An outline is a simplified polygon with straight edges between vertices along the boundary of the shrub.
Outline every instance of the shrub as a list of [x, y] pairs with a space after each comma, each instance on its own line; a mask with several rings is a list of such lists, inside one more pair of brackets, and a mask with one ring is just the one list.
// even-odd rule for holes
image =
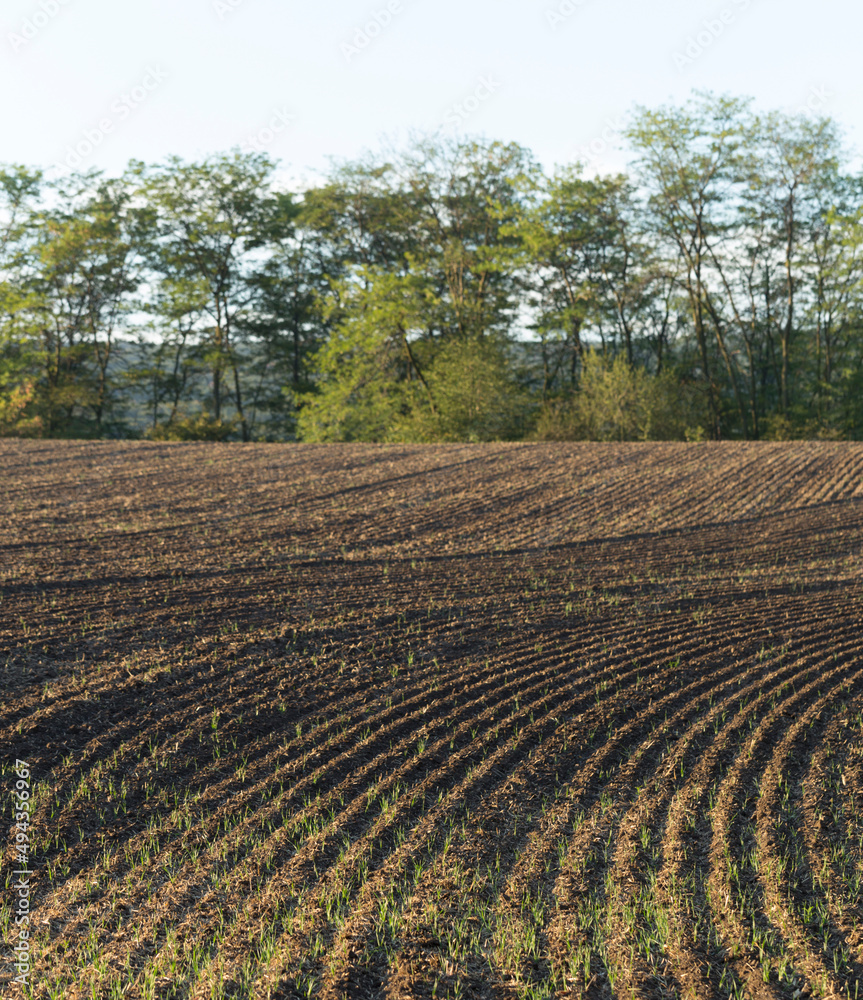
[[415, 397], [417, 402], [409, 417], [395, 425], [393, 436], [401, 440], [478, 442], [513, 439], [523, 436], [526, 412], [529, 402], [514, 376], [503, 346], [487, 339], [451, 340], [438, 348], [426, 377], [435, 410], [419, 391]]
[[35, 396], [35, 388], [33, 382], [28, 382], [0, 392], [0, 437], [40, 437], [43, 428], [42, 419], [38, 416], [26, 416], [25, 412], [34, 400]]
[[703, 439], [707, 416], [704, 397], [697, 387], [684, 382], [670, 370], [654, 376], [642, 368], [629, 366], [625, 357], [619, 356], [610, 362], [595, 350], [586, 355], [579, 391], [570, 399], [551, 401], [543, 407], [538, 419], [535, 436], [541, 440], [589, 440], [604, 441], [693, 440]]
[[194, 417], [187, 416], [176, 418], [172, 422], [161, 423], [147, 431], [145, 436], [149, 439], [159, 441], [202, 441], [219, 442], [227, 440], [237, 429], [237, 420], [225, 421], [211, 417], [206, 411]]

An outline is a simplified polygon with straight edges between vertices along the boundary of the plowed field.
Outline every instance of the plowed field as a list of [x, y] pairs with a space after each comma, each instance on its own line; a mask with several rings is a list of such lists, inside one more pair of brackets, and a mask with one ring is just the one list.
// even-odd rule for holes
[[[858, 997], [863, 971], [863, 447], [843, 444], [300, 446], [0, 441], [2, 558], [0, 623], [0, 748], [4, 811], [2, 951], [14, 944], [12, 764], [27, 760], [32, 775], [32, 970], [28, 995], [40, 998], [383, 997]], [[0, 972], [2, 995], [19, 995], [8, 960]]]

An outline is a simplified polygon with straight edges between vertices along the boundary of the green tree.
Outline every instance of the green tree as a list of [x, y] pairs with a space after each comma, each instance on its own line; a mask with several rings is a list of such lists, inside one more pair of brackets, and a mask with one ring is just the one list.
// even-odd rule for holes
[[590, 351], [586, 354], [579, 392], [572, 400], [547, 404], [540, 413], [536, 434], [540, 439], [559, 440], [632, 441], [701, 439], [705, 433], [704, 425], [709, 415], [704, 394], [698, 386], [682, 379], [669, 368], [655, 376], [639, 366], [631, 366], [623, 353], [610, 360], [597, 351]]
[[730, 344], [727, 319], [720, 306], [711, 268], [718, 246], [731, 236], [738, 197], [735, 189], [745, 181], [748, 164], [745, 149], [748, 101], [698, 94], [684, 108], [665, 107], [654, 111], [639, 108], [626, 134], [637, 153], [637, 178], [648, 195], [651, 223], [669, 258], [669, 270], [676, 275], [688, 301], [692, 325], [697, 343], [702, 376], [708, 384], [713, 436], [721, 436], [727, 425], [711, 347], [711, 337], [720, 363], [724, 368], [738, 423], [738, 433], [748, 434], [748, 420], [736, 357]]
[[426, 376], [424, 355], [419, 350], [426, 310], [436, 306], [423, 279], [410, 274], [394, 274], [375, 269], [365, 269], [341, 283], [329, 306], [340, 313], [340, 320], [315, 358], [321, 381], [319, 392], [308, 396], [298, 418], [301, 437], [305, 440], [389, 440], [396, 424], [409, 418], [415, 407], [426, 405], [433, 416], [438, 411]]
[[848, 173], [838, 129], [827, 118], [754, 112], [747, 101], [698, 93], [684, 105], [635, 110], [628, 133], [635, 159], [632, 175], [586, 178], [574, 164], [545, 177], [528, 151], [519, 145], [471, 139], [415, 138], [405, 147], [341, 164], [319, 185], [297, 194], [277, 189], [274, 163], [262, 154], [227, 153], [196, 162], [135, 163], [118, 179], [92, 172], [49, 183], [26, 167], [0, 168], [0, 433], [262, 440], [490, 440], [527, 434], [640, 438], [706, 433], [713, 437], [862, 436], [863, 432], [863, 178]]
[[[519, 300], [520, 279], [517, 270], [517, 238], [511, 230], [525, 192], [524, 178], [533, 167], [524, 149], [499, 144], [422, 142], [390, 164], [367, 163], [341, 168], [325, 189], [308, 195], [309, 223], [332, 240], [331, 258], [342, 263], [342, 276], [332, 283], [326, 306], [329, 330], [326, 342], [316, 356], [318, 392], [306, 396], [300, 419], [301, 435], [317, 439], [386, 439], [396, 435], [425, 433], [430, 425], [456, 427], [438, 403], [429, 377], [439, 353], [456, 340], [464, 345], [504, 344], [510, 336]], [[457, 397], [440, 383], [447, 365], [438, 366], [437, 388], [444, 406]], [[492, 357], [492, 349], [464, 346], [465, 357]]]
[[[256, 416], [254, 353], [261, 351], [260, 327], [253, 320], [259, 298], [264, 236], [273, 230], [273, 218], [284, 208], [269, 188], [274, 165], [265, 155], [232, 153], [188, 164], [175, 157], [155, 169], [136, 163], [140, 196], [150, 208], [142, 218], [141, 241], [146, 246], [149, 263], [161, 284], [169, 286], [154, 301], [154, 305], [170, 304], [163, 318], [169, 327], [190, 327], [195, 337], [186, 337], [207, 368], [210, 383], [207, 404], [211, 406], [213, 419], [218, 423], [235, 415], [243, 441], [250, 441]], [[178, 315], [177, 303], [188, 311]]]
[[304, 395], [315, 390], [315, 372], [311, 361], [333, 325], [335, 313], [327, 315], [324, 304], [346, 269], [342, 250], [333, 246], [327, 234], [318, 230], [317, 223], [322, 218], [314, 190], [301, 200], [287, 193], [276, 193], [276, 210], [261, 238], [268, 255], [262, 266], [249, 280], [256, 293], [256, 310], [244, 320], [244, 331], [263, 346], [253, 367], [256, 377], [255, 396], [269, 413], [268, 428], [278, 436], [293, 438], [297, 432], [297, 414]]
[[489, 338], [453, 339], [447, 340], [436, 352], [427, 372], [428, 392], [435, 406], [415, 405], [407, 419], [395, 421], [391, 433], [391, 439], [425, 441], [459, 441], [478, 442], [522, 438], [527, 427], [531, 406], [530, 399], [516, 376], [513, 360], [508, 354], [506, 343]]
[[677, 325], [672, 319], [671, 287], [654, 258], [648, 235], [636, 223], [641, 210], [634, 188], [625, 176], [585, 179], [577, 165], [562, 169], [536, 185], [536, 197], [517, 224], [523, 255], [522, 265], [527, 272], [541, 356], [543, 400], [563, 390], [574, 391], [588, 339], [598, 337], [604, 349], [623, 350], [630, 365], [651, 361], [658, 371]]
[[34, 389], [29, 407], [48, 436], [95, 435], [122, 428], [122, 414], [117, 407], [117, 339], [125, 330], [131, 307], [131, 295], [140, 283], [139, 257], [130, 238], [130, 194], [123, 180], [106, 181], [94, 174], [73, 177], [55, 186], [56, 206], [33, 211], [23, 225], [24, 232], [11, 259], [5, 288], [4, 341], [8, 348], [12, 345]]
[[38, 206], [42, 191], [43, 179], [41, 173], [19, 165], [0, 168], [0, 435], [37, 434], [42, 430], [41, 419], [35, 411], [35, 381], [38, 370], [38, 358], [31, 339], [24, 334], [17, 319], [21, 304], [22, 291], [18, 279], [18, 272], [32, 234], [28, 222]]

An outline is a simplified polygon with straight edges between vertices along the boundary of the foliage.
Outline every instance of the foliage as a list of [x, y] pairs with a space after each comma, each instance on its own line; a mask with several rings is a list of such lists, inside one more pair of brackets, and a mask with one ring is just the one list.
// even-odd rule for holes
[[221, 442], [229, 439], [236, 430], [236, 421], [225, 421], [215, 418], [210, 414], [205, 412], [195, 416], [183, 416], [166, 423], [161, 423], [148, 430], [146, 437], [158, 441], [200, 441]]
[[753, 111], [750, 101], [697, 93], [684, 105], [634, 109], [626, 135], [635, 158], [629, 175], [586, 177], [577, 163], [544, 174], [528, 150], [516, 144], [473, 139], [417, 138], [404, 148], [336, 165], [321, 184], [297, 194], [278, 189], [274, 164], [264, 154], [232, 152], [194, 162], [132, 163], [120, 178], [93, 172], [50, 181], [19, 165], [0, 169], [0, 433], [76, 437], [184, 435], [250, 440], [364, 441], [486, 440], [523, 437], [680, 438], [688, 433], [716, 438], [860, 438], [863, 426], [863, 178], [847, 171], [837, 127], [828, 119]]
[[315, 363], [321, 379], [320, 390], [306, 398], [298, 419], [302, 439], [311, 441], [348, 440], [384, 441], [389, 438], [391, 429], [400, 417], [410, 414], [413, 398], [419, 390], [428, 393], [428, 383], [414, 344], [425, 306], [434, 306], [428, 291], [421, 279], [409, 274], [392, 274], [382, 269], [365, 268], [357, 273], [357, 280], [346, 280], [336, 286], [328, 307], [330, 312], [339, 311], [340, 318], [331, 335], [316, 356]]
[[406, 421], [396, 421], [392, 439], [424, 441], [462, 441], [475, 442], [513, 439], [523, 436], [529, 401], [513, 374], [512, 365], [502, 345], [489, 340], [451, 340], [437, 351], [427, 377], [434, 408], [422, 405], [422, 396]]
[[[532, 168], [527, 153], [518, 146], [421, 143], [393, 163], [368, 163], [338, 174], [326, 194], [338, 207], [344, 273], [325, 298], [325, 316], [333, 322], [326, 341], [314, 358], [319, 384], [303, 400], [299, 432], [305, 440], [485, 440], [515, 433], [520, 421], [513, 413], [513, 374], [503, 351], [517, 304], [518, 283], [513, 264], [518, 243], [513, 224], [519, 215], [522, 179]], [[393, 234], [390, 240], [375, 237], [380, 230]]]
[[[212, 405], [215, 420], [220, 422], [229, 399], [244, 440], [250, 440], [261, 377], [261, 361], [248, 349], [251, 341], [266, 328], [254, 319], [256, 296], [263, 280], [258, 271], [258, 249], [265, 234], [275, 238], [289, 203], [271, 196], [268, 182], [274, 166], [264, 155], [234, 155], [187, 165], [173, 157], [163, 167], [149, 170], [142, 163], [136, 169], [149, 210], [143, 218], [141, 232], [151, 266], [160, 285], [152, 307], [155, 315], [192, 341], [210, 379], [207, 403]], [[263, 352], [264, 370], [269, 357]]]
[[565, 401], [552, 401], [543, 408], [537, 423], [536, 436], [542, 440], [638, 441], [659, 440], [697, 440], [704, 437], [704, 425], [709, 415], [703, 393], [667, 370], [654, 377], [643, 368], [630, 366], [622, 354], [609, 361], [596, 351], [587, 353], [579, 392]]
[[37, 437], [41, 435], [42, 425], [40, 417], [36, 416], [27, 416], [28, 407], [33, 403], [35, 396], [35, 387], [32, 382], [24, 382], [0, 393], [0, 436], [7, 437]]

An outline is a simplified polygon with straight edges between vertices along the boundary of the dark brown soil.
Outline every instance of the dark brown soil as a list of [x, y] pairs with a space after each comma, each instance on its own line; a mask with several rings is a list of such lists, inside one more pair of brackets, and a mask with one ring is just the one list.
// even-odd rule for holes
[[[1, 441], [0, 755], [5, 802], [11, 802], [15, 759], [29, 762], [33, 784], [33, 997], [735, 997], [856, 997], [863, 975], [863, 446], [841, 444], [304, 446]], [[14, 823], [8, 806], [0, 935], [7, 956], [18, 935], [11, 917]], [[13, 996], [11, 962], [0, 967], [0, 988]]]

